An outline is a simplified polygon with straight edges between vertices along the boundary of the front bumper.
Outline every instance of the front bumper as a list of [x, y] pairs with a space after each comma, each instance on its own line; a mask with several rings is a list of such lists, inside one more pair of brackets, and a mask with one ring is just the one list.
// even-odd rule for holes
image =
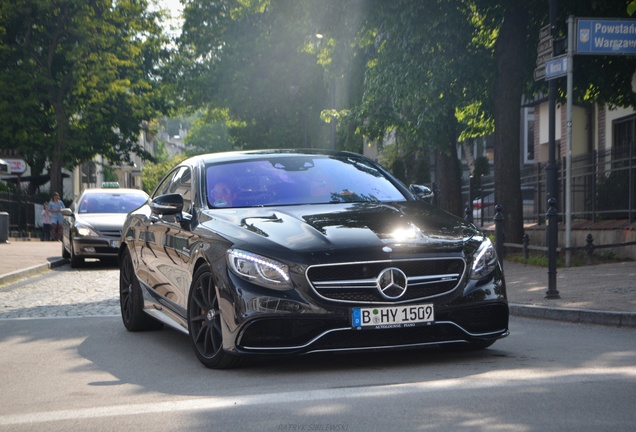
[[96, 237], [73, 237], [73, 251], [76, 256], [84, 258], [117, 258], [120, 244], [120, 238]]
[[507, 336], [509, 313], [502, 270], [498, 269], [485, 280], [464, 282], [449, 294], [441, 297], [415, 301], [411, 304], [432, 303], [435, 309], [435, 318], [433, 322], [412, 327], [373, 329], [356, 329], [352, 324], [352, 308], [358, 306], [369, 307], [369, 304], [359, 305], [326, 300], [314, 294], [311, 289], [301, 293], [295, 290], [278, 292], [261, 288], [230, 275], [228, 282], [231, 288], [221, 292], [231, 295], [221, 302], [227, 327], [224, 337], [225, 349], [232, 352], [247, 354], [294, 354], [333, 351], [398, 349], [461, 342], [491, 341]]
[[[508, 307], [506, 303], [499, 302], [453, 310], [443, 314], [431, 324], [413, 327], [361, 330], [354, 329], [347, 320], [334, 320], [315, 318], [266, 318], [254, 320], [245, 326], [237, 341], [236, 350], [243, 353], [305, 353], [331, 351], [376, 350], [387, 349], [410, 348], [429, 345], [499, 339], [508, 335]], [[474, 321], [474, 316], [483, 316], [488, 318], [478, 321]]]

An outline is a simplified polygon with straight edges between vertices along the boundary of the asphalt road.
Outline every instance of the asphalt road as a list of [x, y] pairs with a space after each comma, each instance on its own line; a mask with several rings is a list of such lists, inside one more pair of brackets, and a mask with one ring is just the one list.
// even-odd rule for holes
[[117, 270], [90, 266], [82, 271], [52, 272], [4, 288], [1, 294], [37, 304], [0, 313], [0, 431], [120, 431], [208, 430], [287, 431], [397, 431], [418, 430], [487, 431], [498, 430], [631, 431], [636, 423], [636, 330], [630, 329], [535, 320], [512, 317], [510, 337], [479, 353], [451, 353], [436, 349], [368, 354], [346, 354], [264, 359], [237, 370], [221, 371], [207, 370], [198, 363], [186, 336], [168, 329], [145, 333], [127, 333], [116, 313], [116, 292], [95, 294], [87, 287], [87, 301], [55, 297], [55, 285], [82, 286], [88, 281], [116, 287]]

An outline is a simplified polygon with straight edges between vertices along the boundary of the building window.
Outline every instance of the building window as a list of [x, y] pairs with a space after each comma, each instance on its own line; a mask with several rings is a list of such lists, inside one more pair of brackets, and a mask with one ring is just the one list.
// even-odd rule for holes
[[96, 184], [97, 178], [97, 171], [95, 163], [91, 161], [83, 163], [80, 167], [81, 173], [81, 179], [82, 183], [87, 185]]
[[613, 144], [612, 148], [614, 157], [618, 158], [625, 157], [629, 154], [629, 150], [630, 146], [634, 145], [636, 133], [636, 116], [626, 118], [614, 121], [613, 126]]
[[534, 107], [525, 107], [524, 110], [523, 135], [523, 146], [524, 164], [532, 164], [534, 161]]

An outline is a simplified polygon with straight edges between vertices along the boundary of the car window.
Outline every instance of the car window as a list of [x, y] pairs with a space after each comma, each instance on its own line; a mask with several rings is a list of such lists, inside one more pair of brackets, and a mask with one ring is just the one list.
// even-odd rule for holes
[[395, 185], [374, 166], [363, 160], [344, 157], [314, 156], [301, 156], [277, 157], [269, 159], [242, 161], [223, 164], [211, 165], [206, 168], [206, 188], [208, 203], [211, 207], [244, 207], [278, 205], [310, 204], [352, 202], [378, 202], [405, 201], [406, 198]]
[[190, 211], [192, 198], [191, 186], [191, 169], [188, 167], [179, 167], [173, 171], [170, 175], [165, 178], [156, 190], [152, 198], [161, 195], [176, 193], [180, 194], [184, 200], [184, 210]]
[[154, 198], [158, 196], [168, 194], [169, 192], [169, 187], [174, 176], [178, 169], [175, 169], [166, 176], [157, 187], [154, 192], [152, 196], [152, 198]]
[[147, 196], [143, 194], [109, 193], [91, 193], [84, 195], [79, 204], [78, 213], [82, 214], [91, 213], [128, 213], [144, 204], [147, 200]]

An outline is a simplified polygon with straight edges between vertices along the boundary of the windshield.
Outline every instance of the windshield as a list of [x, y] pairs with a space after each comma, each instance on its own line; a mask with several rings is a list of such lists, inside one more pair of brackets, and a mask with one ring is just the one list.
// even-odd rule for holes
[[270, 159], [242, 161], [208, 166], [206, 172], [206, 179], [208, 203], [212, 207], [249, 207], [256, 206], [312, 204], [353, 202], [383, 202], [406, 201], [405, 197], [395, 185], [373, 166], [365, 161], [351, 158], [308, 155], [290, 155]]
[[92, 193], [84, 196], [79, 205], [78, 213], [82, 214], [91, 213], [128, 213], [138, 208], [147, 201], [147, 196], [140, 194], [103, 193]]

